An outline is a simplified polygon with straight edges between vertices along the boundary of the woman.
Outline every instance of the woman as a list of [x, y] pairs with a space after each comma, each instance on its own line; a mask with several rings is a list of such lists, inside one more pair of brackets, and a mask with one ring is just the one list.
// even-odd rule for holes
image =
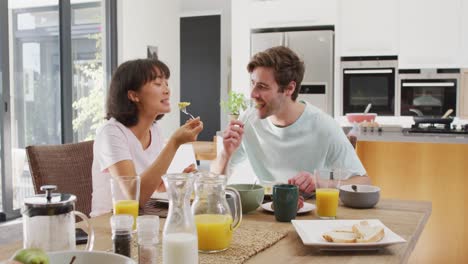
[[[170, 91], [168, 85], [170, 72], [167, 66], [159, 60], [140, 59], [126, 62], [119, 66], [112, 78], [107, 100], [107, 122], [98, 130], [94, 145], [94, 157], [92, 170], [93, 184], [92, 211], [90, 215], [93, 217], [111, 211], [112, 205], [110, 186], [110, 177], [122, 175], [132, 176], [137, 175], [141, 176], [140, 206], [144, 205], [156, 189], [163, 187], [161, 178], [166, 172], [179, 146], [188, 142], [195, 141], [198, 134], [203, 130], [203, 124], [199, 118], [190, 120], [174, 132], [164, 147], [163, 140], [158, 122], [166, 113], [170, 112]], [[193, 164], [183, 171], [187, 172], [194, 170]]]

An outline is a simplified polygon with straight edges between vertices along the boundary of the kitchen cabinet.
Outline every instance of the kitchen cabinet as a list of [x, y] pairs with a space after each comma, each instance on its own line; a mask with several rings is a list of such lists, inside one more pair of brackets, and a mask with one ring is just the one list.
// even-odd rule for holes
[[465, 47], [468, 47], [468, 0], [462, 0], [461, 14], [462, 14], [461, 18], [462, 24], [461, 29], [462, 27], [461, 34], [462, 39], [461, 42], [461, 59], [462, 57], [461, 67], [466, 68], [468, 68], [468, 48]]
[[462, 49], [461, 44], [461, 21], [462, 11], [461, 13], [462, 0], [405, 0], [400, 1], [399, 8], [400, 19], [399, 24], [399, 47], [400, 51], [399, 62], [399, 68], [436, 68], [459, 67]]
[[465, 69], [461, 71], [461, 83], [459, 91], [460, 91], [459, 101], [460, 103], [460, 112], [458, 116], [463, 119], [468, 119], [468, 69]]
[[398, 34], [398, 12], [399, 0], [356, 0], [352, 1], [346, 0], [341, 0], [339, 7], [339, 13], [338, 17], [339, 21], [339, 28], [336, 34], [340, 36], [340, 46], [341, 56], [388, 55], [396, 55], [398, 52], [399, 39]]
[[468, 210], [466, 204], [468, 200], [468, 193], [465, 188], [468, 184], [468, 178], [466, 174], [468, 167], [466, 160], [468, 153], [468, 144], [420, 143], [396, 142], [380, 142], [358, 141], [357, 148], [358, 155], [374, 185], [381, 187], [381, 199], [423, 200], [432, 202], [432, 213], [419, 241], [409, 259], [408, 263], [468, 263], [468, 255], [465, 251], [468, 247], [468, 229], [465, 228], [468, 217]]

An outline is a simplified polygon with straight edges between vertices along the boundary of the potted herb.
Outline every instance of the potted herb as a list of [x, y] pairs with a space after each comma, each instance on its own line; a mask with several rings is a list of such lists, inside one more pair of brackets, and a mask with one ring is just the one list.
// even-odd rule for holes
[[241, 111], [246, 109], [247, 107], [246, 99], [243, 93], [236, 92], [232, 91], [231, 90], [228, 94], [228, 99], [229, 100], [225, 101], [222, 100], [220, 104], [223, 111], [227, 113], [230, 116], [231, 120], [236, 119], [238, 118]]

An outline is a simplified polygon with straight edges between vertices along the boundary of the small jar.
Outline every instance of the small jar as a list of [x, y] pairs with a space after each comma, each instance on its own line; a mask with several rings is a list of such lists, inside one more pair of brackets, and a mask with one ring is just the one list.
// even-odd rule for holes
[[132, 258], [131, 257], [132, 230], [134, 220], [132, 215], [120, 214], [118, 215], [113, 215], [111, 218], [112, 235], [113, 245], [113, 252], [119, 254]]
[[139, 260], [139, 264], [154, 264], [158, 263], [158, 258], [157, 245], [159, 242], [159, 216], [147, 215], [145, 216], [138, 216], [137, 219], [138, 246]]

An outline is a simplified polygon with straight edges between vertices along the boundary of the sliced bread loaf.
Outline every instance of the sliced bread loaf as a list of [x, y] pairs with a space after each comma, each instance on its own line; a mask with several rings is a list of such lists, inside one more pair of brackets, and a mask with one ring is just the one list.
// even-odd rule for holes
[[342, 232], [333, 231], [322, 234], [323, 238], [329, 242], [342, 243], [353, 243], [357, 242], [356, 236], [355, 233], [351, 232]]
[[354, 224], [352, 228], [354, 233], [356, 234], [357, 241], [358, 243], [375, 242], [380, 241], [384, 236], [384, 231], [383, 227], [379, 226], [370, 226], [367, 221], [362, 221], [358, 224]]

